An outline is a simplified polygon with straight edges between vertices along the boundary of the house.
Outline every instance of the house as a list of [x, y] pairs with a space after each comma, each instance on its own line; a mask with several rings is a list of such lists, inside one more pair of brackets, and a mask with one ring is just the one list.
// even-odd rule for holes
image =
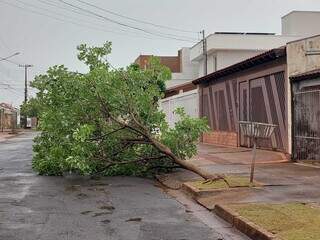
[[[220, 32], [209, 35], [206, 39], [207, 45], [207, 72], [210, 74], [247, 58], [260, 54], [271, 48], [280, 46], [291, 40], [297, 39], [297, 36], [280, 36], [272, 34], [259, 33], [222, 33]], [[190, 80], [179, 85], [167, 86], [166, 96], [161, 102], [161, 107], [166, 114], [167, 120], [170, 126], [174, 126], [174, 125], [178, 118], [175, 116], [174, 111], [177, 107], [182, 107], [185, 109], [186, 113], [193, 117], [199, 116], [199, 99], [197, 87]], [[205, 68], [205, 57], [203, 53], [203, 43], [199, 41], [199, 43], [190, 48], [190, 63], [197, 63], [192, 66], [197, 66], [196, 73], [194, 79], [204, 76]]]
[[208, 119], [210, 127], [212, 131], [204, 134], [203, 139], [204, 143], [233, 146], [235, 147], [239, 146], [250, 147], [250, 142], [242, 134], [239, 127], [239, 121], [254, 121], [259, 122], [272, 123], [277, 125], [274, 136], [269, 140], [258, 140], [258, 146], [269, 149], [276, 149], [285, 152], [289, 152], [288, 133], [288, 97], [287, 90], [288, 82], [286, 60], [286, 47], [281, 47], [270, 50], [263, 53], [214, 72], [192, 82], [198, 86], [199, 90], [200, 116]]
[[303, 36], [308, 37], [313, 36], [320, 33], [320, 28], [319, 24], [320, 18], [320, 12], [316, 11], [293, 11], [282, 17], [282, 35], [289, 36]]
[[301, 38], [303, 38], [299, 35], [276, 35], [272, 33], [253, 33], [231, 32], [218, 32], [209, 35], [206, 39], [206, 57], [203, 50], [203, 43], [199, 42], [191, 48], [190, 57], [192, 62], [196, 62], [199, 64], [198, 77], [201, 77], [205, 75], [205, 70], [207, 70], [207, 74], [214, 72], [246, 59], [252, 57], [269, 50], [275, 48], [285, 45], [287, 42]]
[[[289, 41], [301, 38], [301, 36], [293, 35], [288, 36], [271, 34], [269, 33], [251, 33], [217, 32], [206, 37], [206, 57], [204, 53], [203, 42], [199, 42], [190, 48], [189, 61], [195, 65], [192, 66], [197, 66], [195, 79], [204, 76], [206, 71], [209, 74], [220, 70], [238, 62], [257, 55], [275, 47], [279, 47], [284, 45]], [[177, 107], [183, 107], [190, 116], [197, 117], [199, 113], [199, 100], [198, 91], [192, 81], [190, 80], [179, 85], [167, 86], [166, 96], [161, 102], [161, 107], [166, 114], [167, 120], [170, 126], [174, 126], [174, 125], [178, 118], [175, 116], [174, 111]], [[192, 73], [195, 73], [194, 67]]]
[[310, 159], [320, 160], [320, 35], [315, 36], [295, 41], [288, 43], [287, 48], [287, 59], [288, 67], [287, 71], [290, 79], [291, 92], [292, 96], [292, 109], [291, 114], [292, 128], [291, 132], [292, 136], [290, 140], [292, 141], [292, 157], [297, 160]]
[[6, 103], [0, 103], [0, 129], [2, 132], [6, 130], [13, 130], [17, 128], [18, 122], [19, 116], [18, 118], [19, 112], [19, 110], [11, 105]]
[[148, 67], [149, 61], [152, 56], [160, 58], [160, 63], [166, 66], [171, 70], [172, 74], [172, 78], [166, 83], [167, 89], [178, 85], [183, 84], [190, 82], [196, 78], [198, 69], [197, 63], [192, 63], [190, 60], [190, 49], [185, 47], [179, 50], [177, 56], [164, 56], [144, 55], [140, 55], [134, 62], [139, 65], [142, 70]]
[[[188, 115], [195, 117], [198, 117], [198, 98], [196, 86], [191, 82], [198, 77], [198, 63], [192, 63], [190, 59], [190, 48], [183, 48], [178, 51], [178, 56], [157, 56], [162, 64], [166, 66], [171, 70], [172, 74], [172, 79], [166, 82], [166, 92], [165, 99], [160, 101], [160, 106], [166, 114], [166, 119], [170, 126], [173, 126], [177, 119], [173, 111], [178, 107], [183, 107]], [[148, 67], [150, 57], [154, 55], [140, 55], [134, 62], [140, 66], [140, 68], [144, 69]], [[175, 95], [179, 95], [178, 99]]]
[[290, 154], [295, 159], [320, 159], [320, 35], [298, 40], [292, 41], [282, 47], [270, 50], [197, 79], [193, 83], [197, 85], [199, 90], [199, 115], [208, 118], [211, 131], [203, 135], [203, 143], [223, 145], [251, 147], [251, 143], [243, 134], [239, 127], [239, 121], [253, 121], [274, 124], [278, 126], [270, 139], [258, 139], [258, 147], [275, 150]]

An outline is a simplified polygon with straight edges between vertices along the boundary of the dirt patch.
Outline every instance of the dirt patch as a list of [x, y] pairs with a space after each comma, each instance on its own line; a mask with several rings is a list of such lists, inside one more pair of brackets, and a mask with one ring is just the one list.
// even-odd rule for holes
[[314, 204], [294, 203], [287, 203], [285, 204], [242, 204], [230, 205], [228, 206], [241, 216], [259, 226], [283, 240], [302, 240], [300, 239], [309, 240], [320, 239], [320, 210], [319, 206]]

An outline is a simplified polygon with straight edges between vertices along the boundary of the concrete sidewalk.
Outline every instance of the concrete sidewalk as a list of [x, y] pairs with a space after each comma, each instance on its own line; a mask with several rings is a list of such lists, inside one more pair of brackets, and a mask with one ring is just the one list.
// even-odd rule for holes
[[[259, 151], [259, 156], [256, 167], [255, 180], [267, 185], [261, 188], [243, 188], [233, 189], [216, 193], [212, 196], [201, 197], [195, 200], [209, 209], [213, 209], [215, 204], [222, 203], [264, 202], [270, 202], [274, 203], [298, 201], [301, 202], [320, 202], [320, 168], [299, 165], [292, 162], [281, 162], [270, 156], [270, 151]], [[243, 152], [235, 153], [235, 149], [211, 147], [202, 145], [199, 149], [199, 155], [190, 161], [195, 165], [202, 169], [214, 173], [237, 175], [249, 177], [251, 157], [247, 161], [244, 156], [251, 156], [250, 152]], [[180, 170], [173, 173], [162, 176], [163, 183], [172, 188], [180, 188], [183, 182], [192, 181], [201, 178], [195, 174], [186, 170]], [[272, 159], [268, 162], [262, 161], [261, 159]], [[221, 149], [226, 150], [224, 153], [221, 151], [217, 153]]]
[[[237, 147], [229, 147], [212, 145], [204, 144], [198, 144], [198, 153], [195, 159], [197, 160], [208, 161], [213, 163], [222, 164], [250, 164], [252, 157], [252, 149], [248, 148], [241, 147], [235, 148]], [[288, 160], [284, 154], [280, 152], [257, 149], [256, 154], [256, 163], [269, 163], [288, 162]]]

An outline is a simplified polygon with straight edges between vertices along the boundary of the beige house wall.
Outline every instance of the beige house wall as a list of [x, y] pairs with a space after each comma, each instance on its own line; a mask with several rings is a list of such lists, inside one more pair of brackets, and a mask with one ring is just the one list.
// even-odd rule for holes
[[303, 39], [288, 43], [287, 46], [287, 75], [289, 79], [288, 84], [287, 90], [288, 98], [288, 128], [289, 148], [289, 152], [292, 153], [292, 110], [291, 112], [292, 107], [291, 100], [292, 98], [290, 77], [299, 74], [318, 69], [320, 68], [320, 35], [312, 37]]
[[295, 75], [318, 69], [320, 68], [320, 35], [318, 36], [312, 37], [288, 43], [287, 46], [287, 53], [288, 73], [289, 77]]

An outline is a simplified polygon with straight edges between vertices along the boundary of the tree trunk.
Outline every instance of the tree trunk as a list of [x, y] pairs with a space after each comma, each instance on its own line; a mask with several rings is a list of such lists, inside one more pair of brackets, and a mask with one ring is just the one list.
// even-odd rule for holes
[[228, 184], [226, 180], [225, 179], [224, 175], [214, 174], [211, 173], [205, 170], [201, 169], [197, 167], [193, 164], [185, 160], [180, 159], [174, 154], [172, 152], [169, 148], [158, 141], [152, 138], [150, 138], [150, 140], [155, 148], [156, 148], [162, 153], [169, 157], [177, 164], [188, 170], [189, 170], [199, 175], [205, 179], [206, 180], [213, 180], [213, 181], [222, 179], [223, 180]]

